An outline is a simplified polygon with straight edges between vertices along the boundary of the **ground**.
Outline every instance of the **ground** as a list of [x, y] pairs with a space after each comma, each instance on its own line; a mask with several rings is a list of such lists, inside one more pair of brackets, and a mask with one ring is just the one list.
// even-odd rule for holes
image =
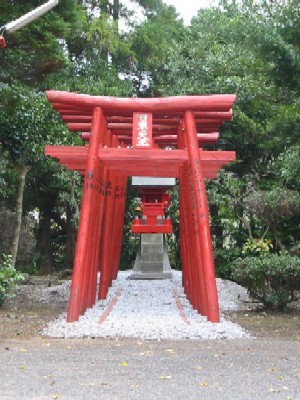
[[[1, 356], [0, 371], [1, 380], [0, 391], [0, 400], [102, 400], [156, 400], [162, 398], [166, 400], [186, 399], [191, 400], [267, 400], [300, 400], [299, 375], [300, 343], [300, 329], [299, 307], [294, 308], [285, 313], [265, 313], [258, 311], [229, 312], [226, 317], [237, 322], [251, 333], [251, 339], [214, 340], [149, 340], [127, 339], [118, 340], [97, 338], [73, 339], [56, 339], [42, 336], [41, 332], [45, 325], [67, 308], [67, 301], [58, 298], [56, 288], [51, 279], [41, 282], [42, 278], [35, 281], [36, 285], [22, 286], [15, 300], [7, 302], [0, 311], [0, 352]], [[39, 293], [41, 284], [49, 289], [51, 300], [47, 302], [30, 300], [32, 293]]]
[[[6, 302], [0, 309], [0, 338], [5, 339], [38, 337], [45, 326], [63, 312], [67, 310], [67, 301], [57, 298], [55, 287], [57, 283], [57, 276], [51, 277], [38, 277], [32, 278], [28, 285], [23, 285], [14, 299]], [[250, 311], [231, 311], [225, 313], [225, 317], [230, 320], [237, 323], [247, 330], [253, 337], [262, 338], [279, 339], [296, 341], [300, 341], [300, 308], [299, 304], [295, 304], [284, 312], [265, 311], [254, 309]], [[52, 285], [53, 288], [51, 301], [47, 303], [33, 300], [27, 295], [35, 290], [39, 290], [41, 286], [48, 287]]]

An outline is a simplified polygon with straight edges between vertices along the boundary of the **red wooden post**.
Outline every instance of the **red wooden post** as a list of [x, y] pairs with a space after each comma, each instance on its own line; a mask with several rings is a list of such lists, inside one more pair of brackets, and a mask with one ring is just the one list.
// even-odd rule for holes
[[[96, 246], [95, 239], [96, 222], [97, 216], [96, 200], [97, 195], [96, 188], [93, 188], [93, 195], [91, 201], [91, 216], [89, 226], [89, 238], [87, 246], [87, 250], [86, 255], [84, 271], [82, 278], [82, 288], [80, 310], [80, 314], [84, 313], [88, 307], [88, 294], [90, 290], [91, 286], [91, 282], [92, 272], [94, 268], [93, 261], [93, 254]], [[97, 174], [97, 168], [94, 172], [97, 180]]]
[[194, 270], [193, 271], [193, 278], [195, 282], [196, 300], [195, 308], [203, 315], [207, 315], [207, 306], [208, 302], [207, 295], [207, 291], [205, 285], [204, 275], [203, 262], [201, 255], [201, 250], [198, 238], [201, 233], [196, 214], [196, 208], [195, 206], [197, 201], [192, 183], [190, 166], [186, 164], [186, 178], [188, 182], [188, 191], [187, 202], [189, 211], [189, 215], [191, 216], [190, 224], [191, 233], [190, 237], [192, 244], [192, 252], [191, 256], [194, 262], [193, 263]]
[[196, 309], [200, 311], [203, 303], [203, 299], [200, 297], [204, 294], [200, 290], [199, 285], [200, 287], [199, 280], [200, 278], [199, 269], [201, 266], [201, 261], [200, 256], [195, 238], [195, 233], [196, 225], [195, 227], [192, 193], [190, 186], [189, 179], [189, 173], [188, 166], [184, 164], [184, 186], [183, 190], [184, 200], [184, 206], [186, 210], [186, 222], [187, 240], [186, 244], [189, 255], [189, 268], [190, 272], [189, 276], [190, 282], [190, 289], [191, 303], [194, 309]]
[[115, 183], [116, 177], [114, 171], [108, 171], [108, 175], [106, 192], [107, 194], [105, 212], [103, 224], [102, 243], [101, 265], [100, 284], [98, 296], [98, 299], [101, 300], [105, 299], [112, 280], [112, 251], [111, 253], [112, 245], [112, 228], [114, 208], [114, 201]]
[[72, 282], [69, 305], [67, 320], [69, 322], [73, 322], [79, 319], [82, 297], [81, 299], [82, 287], [82, 278], [84, 275], [86, 265], [85, 262], [89, 237], [89, 227], [92, 214], [91, 206], [93, 194], [93, 185], [96, 184], [94, 175], [98, 160], [98, 149], [101, 138], [104, 134], [105, 128], [105, 117], [100, 107], [96, 107], [93, 112], [93, 120], [86, 169], [82, 199], [82, 203], [78, 234], [76, 247]]
[[[201, 252], [198, 241], [199, 229], [195, 216], [195, 196], [190, 177], [190, 169], [187, 162], [180, 167], [181, 185], [182, 187], [180, 193], [181, 196], [180, 201], [182, 204], [181, 208], [184, 213], [183, 225], [186, 251], [188, 255], [188, 264], [189, 296], [191, 299], [191, 305], [203, 315], [207, 315], [207, 303], [206, 290], [204, 282], [202, 261], [201, 256]], [[186, 138], [184, 134], [183, 124], [179, 126], [178, 133], [178, 148], [186, 148]]]
[[96, 295], [94, 295], [95, 289], [97, 282], [97, 276], [95, 276], [95, 271], [98, 266], [98, 261], [95, 255], [99, 246], [98, 240], [99, 222], [99, 197], [98, 195], [94, 202], [95, 211], [94, 220], [93, 226], [91, 230], [90, 237], [91, 241], [92, 241], [90, 249], [90, 258], [87, 258], [87, 262], [90, 262], [90, 272], [87, 278], [88, 282], [85, 288], [85, 296], [86, 308], [91, 308], [95, 303], [96, 299]]
[[214, 322], [220, 322], [218, 300], [215, 275], [213, 255], [209, 221], [209, 214], [207, 202], [205, 186], [197, 138], [197, 134], [194, 116], [191, 111], [184, 112], [184, 121], [185, 125], [190, 166], [192, 175], [193, 187], [196, 197], [196, 215], [201, 233], [199, 237], [202, 261], [204, 272], [204, 279], [207, 292], [208, 305], [207, 314], [209, 321]]
[[91, 307], [95, 304], [96, 299], [97, 283], [97, 279], [99, 267], [99, 260], [101, 244], [101, 236], [103, 225], [103, 216], [105, 208], [105, 193], [106, 181], [107, 169], [103, 164], [100, 167], [99, 191], [98, 198], [98, 202], [96, 206], [98, 209], [98, 217], [96, 220], [97, 225], [96, 230], [96, 241], [95, 239], [96, 246], [95, 251], [93, 257], [93, 270], [91, 274], [91, 279], [90, 290], [88, 294], [88, 306]]
[[187, 212], [187, 206], [185, 196], [186, 184], [185, 186], [184, 166], [180, 166], [179, 190], [180, 212], [180, 245], [182, 265], [182, 284], [184, 288], [184, 291], [190, 301], [193, 297], [192, 286], [191, 269], [191, 265], [193, 261], [190, 256], [190, 252], [189, 249], [190, 243], [188, 243], [188, 235]]
[[122, 247], [123, 234], [124, 226], [124, 218], [126, 198], [126, 193], [127, 177], [118, 177], [117, 181], [117, 185], [119, 188], [118, 193], [116, 190], [116, 196], [118, 196], [116, 199], [116, 212], [114, 218], [115, 231], [114, 232], [113, 240], [116, 244], [114, 254], [113, 252], [114, 257], [114, 261], [112, 277], [113, 280], [117, 279], [118, 270], [119, 266]]
[[[185, 173], [185, 165], [184, 163], [179, 166], [179, 193], [180, 227], [180, 247], [182, 266], [182, 285], [184, 289], [184, 292], [189, 300], [193, 303], [193, 292], [192, 287], [193, 283], [191, 278], [192, 260], [190, 256], [188, 237], [187, 207], [186, 200], [186, 190], [187, 192]], [[180, 123], [177, 130], [177, 146], [180, 150], [185, 148], [184, 138], [182, 134], [183, 132], [183, 127], [182, 123]]]
[[100, 301], [106, 298], [108, 290], [111, 284], [112, 280], [112, 243], [113, 221], [115, 202], [116, 176], [115, 171], [109, 170], [107, 175], [106, 198], [106, 205], [103, 226], [102, 244], [101, 265], [100, 283], [98, 297]]

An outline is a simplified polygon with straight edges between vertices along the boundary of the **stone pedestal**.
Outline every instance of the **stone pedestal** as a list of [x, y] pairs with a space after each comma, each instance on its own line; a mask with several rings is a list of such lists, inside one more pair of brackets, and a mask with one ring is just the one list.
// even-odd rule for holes
[[141, 245], [137, 255], [132, 274], [129, 279], [168, 279], [172, 278], [172, 274], [170, 265], [168, 257], [167, 248], [165, 243], [163, 234], [141, 234]]

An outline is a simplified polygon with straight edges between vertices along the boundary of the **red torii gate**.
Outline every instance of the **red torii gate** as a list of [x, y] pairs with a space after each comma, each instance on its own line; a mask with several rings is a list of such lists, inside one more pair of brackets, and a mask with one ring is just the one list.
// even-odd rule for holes
[[219, 129], [223, 122], [231, 120], [235, 95], [180, 96], [165, 98], [123, 98], [95, 96], [50, 90], [46, 92], [48, 99], [60, 114], [70, 131], [80, 131], [82, 138], [89, 143], [84, 146], [46, 146], [45, 154], [56, 158], [69, 169], [80, 171], [84, 176], [83, 193], [67, 321], [73, 322], [96, 302], [98, 266], [101, 270], [98, 298], [105, 299], [113, 280], [117, 278], [122, 242], [127, 176], [174, 177], [179, 178], [180, 212], [180, 236], [182, 267], [182, 281], [185, 292], [193, 308], [213, 322], [219, 322], [219, 313], [207, 200], [204, 179], [215, 178], [220, 168], [236, 159], [234, 151], [204, 151], [202, 145], [217, 143]]

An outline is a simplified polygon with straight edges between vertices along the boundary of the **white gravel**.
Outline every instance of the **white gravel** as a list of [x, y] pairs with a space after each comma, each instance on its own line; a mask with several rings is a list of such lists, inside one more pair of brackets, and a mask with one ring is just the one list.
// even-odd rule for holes
[[[52, 337], [75, 338], [81, 337], [124, 338], [155, 339], [155, 340], [168, 339], [223, 339], [246, 338], [250, 336], [239, 325], [227, 320], [221, 315], [221, 322], [217, 324], [208, 322], [206, 317], [200, 315], [192, 309], [184, 294], [181, 284], [181, 272], [173, 270], [173, 280], [127, 280], [132, 271], [119, 272], [118, 278], [110, 289], [106, 300], [98, 302], [92, 309], [88, 309], [84, 315], [76, 323], [67, 323], [65, 313], [51, 323], [44, 329], [43, 334]], [[227, 310], [236, 310], [245, 309], [244, 302], [249, 300], [246, 290], [233, 282], [217, 279], [219, 302], [221, 312]], [[69, 282], [55, 288], [47, 288], [39, 293], [39, 301], [53, 298], [53, 294], [61, 299], [68, 299], [70, 287], [70, 283]], [[116, 303], [103, 323], [98, 322], [118, 292], [121, 293]], [[182, 305], [186, 320], [182, 316], [176, 303], [176, 296]]]

